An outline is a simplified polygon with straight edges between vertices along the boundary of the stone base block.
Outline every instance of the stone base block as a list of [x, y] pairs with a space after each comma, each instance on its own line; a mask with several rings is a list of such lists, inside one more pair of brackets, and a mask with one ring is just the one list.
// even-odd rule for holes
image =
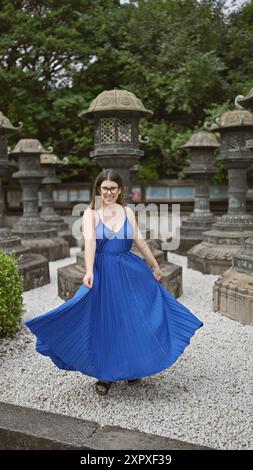
[[24, 291], [43, 286], [44, 285], [50, 283], [49, 267], [49, 263], [47, 259], [43, 256], [39, 254], [31, 254], [23, 259], [19, 261], [18, 265], [19, 271], [23, 278], [23, 287]]
[[244, 325], [253, 324], [253, 276], [243, 273], [239, 273], [231, 268], [222, 275], [215, 283], [213, 290], [213, 307], [214, 311], [218, 311], [223, 315], [240, 322]]
[[15, 253], [16, 257], [29, 255], [29, 251], [30, 251], [28, 247], [26, 249], [21, 243], [21, 239], [18, 237], [14, 235], [9, 231], [4, 232], [0, 228], [0, 250], [6, 253], [7, 254]]
[[160, 282], [175, 298], [177, 298], [181, 296], [183, 292], [182, 285], [182, 267], [174, 264], [172, 263], [168, 263], [162, 266], [161, 265], [162, 278]]
[[68, 300], [72, 298], [78, 289], [82, 285], [84, 274], [84, 269], [76, 263], [57, 269], [58, 281], [58, 293], [59, 297], [65, 300]]
[[32, 253], [40, 254], [46, 258], [50, 261], [54, 261], [60, 259], [70, 256], [69, 245], [67, 241], [62, 238], [59, 237], [55, 238], [46, 238], [22, 239], [22, 246], [29, 247]]
[[233, 255], [238, 249], [238, 245], [216, 245], [205, 242], [203, 242], [190, 249], [187, 253], [188, 268], [196, 270], [201, 272], [205, 274], [209, 274], [218, 275], [222, 274], [229, 269], [232, 265], [232, 261]]
[[232, 228], [223, 227], [223, 230], [217, 230], [213, 229], [209, 231], [207, 231], [203, 234], [205, 242], [216, 246], [225, 245], [236, 246], [240, 248], [243, 242], [247, 239], [253, 236], [253, 231], [246, 230], [242, 225], [240, 229], [238, 227]]

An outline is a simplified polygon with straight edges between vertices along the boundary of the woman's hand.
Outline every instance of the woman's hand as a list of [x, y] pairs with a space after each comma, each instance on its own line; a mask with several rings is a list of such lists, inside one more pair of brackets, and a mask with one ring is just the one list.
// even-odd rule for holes
[[161, 270], [159, 266], [156, 266], [153, 270], [154, 276], [157, 281], [160, 281], [162, 277], [162, 275]]
[[87, 287], [90, 288], [92, 288], [93, 285], [94, 275], [93, 271], [87, 271], [84, 276], [83, 280], [83, 284]]

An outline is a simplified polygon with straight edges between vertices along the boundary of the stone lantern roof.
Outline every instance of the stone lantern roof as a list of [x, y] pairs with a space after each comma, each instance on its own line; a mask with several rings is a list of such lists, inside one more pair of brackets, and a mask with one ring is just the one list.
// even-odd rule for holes
[[49, 153], [53, 150], [51, 146], [47, 151], [42, 145], [39, 140], [35, 139], [21, 139], [16, 145], [14, 149], [10, 152], [13, 155], [18, 155], [23, 153], [28, 154], [26, 153], [35, 154]]
[[253, 114], [246, 110], [242, 109], [237, 109], [232, 111], [228, 111], [224, 113], [218, 118], [216, 120], [214, 124], [212, 124], [211, 129], [212, 131], [216, 131], [220, 129], [232, 128], [237, 127], [246, 127], [248, 126], [253, 127]]
[[98, 112], [103, 113], [114, 111], [121, 111], [134, 113], [140, 116], [146, 116], [154, 114], [152, 111], [146, 109], [140, 99], [137, 98], [136, 95], [126, 90], [121, 90], [115, 89], [113, 90], [105, 91], [99, 94], [91, 103], [88, 110], [81, 112], [79, 116], [87, 115], [85, 116], [94, 116], [94, 114]]
[[185, 144], [180, 147], [182, 148], [216, 148], [220, 147], [220, 145], [215, 136], [209, 132], [203, 131], [199, 131], [201, 132], [194, 133], [190, 138]]
[[0, 111], [0, 131], [3, 130], [5, 131], [3, 132], [10, 132], [19, 130], [22, 126], [23, 124], [20, 122], [18, 127], [14, 127], [8, 118]]
[[45, 164], [58, 164], [62, 163], [62, 162], [57, 155], [53, 154], [44, 154], [44, 153], [40, 155], [40, 163], [44, 165]]
[[246, 108], [249, 107], [253, 107], [253, 87], [245, 97], [241, 95], [240, 94], [237, 98], [239, 104]]

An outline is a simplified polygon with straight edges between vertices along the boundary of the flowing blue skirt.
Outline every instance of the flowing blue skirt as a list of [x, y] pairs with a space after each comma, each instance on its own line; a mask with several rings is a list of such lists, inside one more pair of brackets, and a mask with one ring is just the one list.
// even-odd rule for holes
[[181, 355], [195, 333], [204, 324], [169, 293], [154, 277], [153, 273], [144, 260], [129, 251], [123, 251], [119, 253], [97, 252], [95, 256], [93, 288], [88, 288], [82, 285], [71, 299], [53, 310], [25, 322], [37, 339], [36, 346], [37, 352], [50, 358], [58, 368], [70, 371], [78, 371], [101, 380], [110, 381], [133, 379], [148, 376], [159, 372], [171, 366]]

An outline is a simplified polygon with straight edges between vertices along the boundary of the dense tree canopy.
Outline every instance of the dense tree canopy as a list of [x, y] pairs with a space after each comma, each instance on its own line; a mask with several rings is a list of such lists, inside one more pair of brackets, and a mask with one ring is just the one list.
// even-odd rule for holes
[[89, 157], [93, 139], [92, 123], [82, 121], [78, 116], [79, 111], [87, 108], [92, 99], [101, 91], [114, 88], [127, 89], [135, 93], [154, 114], [151, 118], [143, 120], [141, 124], [142, 135], [150, 138], [149, 144], [145, 146], [145, 156], [140, 163], [144, 166], [138, 176], [145, 179], [181, 175], [184, 158], [180, 147], [193, 130], [201, 129], [205, 119], [213, 119], [219, 112], [232, 106], [236, 95], [246, 93], [253, 85], [253, 59], [252, 54], [253, 32], [253, 2], [249, 1], [229, 14], [225, 8], [225, 0], [140, 0], [125, 2], [117, 0], [13, 0], [0, 0], [0, 109], [15, 123], [21, 120], [24, 124], [21, 137], [38, 137], [44, 145], [53, 145], [55, 152], [61, 157], [68, 156], [71, 161], [86, 169], [90, 179], [96, 174], [99, 168]]

